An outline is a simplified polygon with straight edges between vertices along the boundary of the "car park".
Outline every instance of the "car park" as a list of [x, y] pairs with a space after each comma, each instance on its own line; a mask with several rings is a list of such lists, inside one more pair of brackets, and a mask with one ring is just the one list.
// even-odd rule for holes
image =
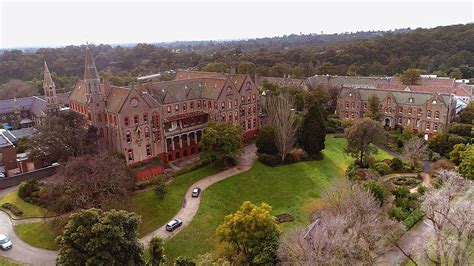
[[0, 246], [2, 250], [7, 250], [11, 249], [13, 245], [12, 244], [11, 240], [4, 234], [0, 234]]
[[170, 232], [174, 231], [177, 228], [182, 225], [182, 221], [180, 219], [176, 218], [173, 219], [166, 224], [166, 230]]
[[192, 191], [192, 197], [199, 197], [201, 190], [199, 187], [195, 187]]

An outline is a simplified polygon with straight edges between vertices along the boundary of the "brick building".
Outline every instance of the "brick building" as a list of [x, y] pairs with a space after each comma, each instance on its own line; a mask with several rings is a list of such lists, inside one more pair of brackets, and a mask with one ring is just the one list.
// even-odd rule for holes
[[368, 100], [372, 95], [376, 95], [380, 100], [380, 109], [383, 116], [382, 123], [387, 130], [393, 129], [397, 125], [411, 128], [415, 131], [423, 133], [425, 138], [428, 139], [435, 133], [448, 125], [454, 117], [455, 113], [456, 100], [452, 95], [448, 94], [432, 93], [423, 91], [423, 86], [408, 86], [403, 90], [398, 90], [384, 86], [373, 89], [367, 88], [343, 88], [338, 98], [336, 113], [339, 118], [355, 119], [363, 117], [368, 105]]
[[165, 163], [199, 152], [198, 144], [202, 135], [203, 130], [209, 120], [223, 121], [242, 126], [246, 138], [251, 138], [257, 133], [260, 126], [260, 100], [257, 88], [249, 75], [211, 73], [192, 71], [177, 71], [175, 80], [162, 82], [152, 82], [124, 87], [115, 86], [106, 81], [101, 81], [93, 59], [88, 47], [86, 53], [84, 79], [78, 82], [70, 95], [70, 105], [71, 109], [86, 116], [88, 125], [97, 127], [99, 136], [99, 147], [112, 152], [117, 152], [125, 155], [128, 166], [158, 157]]

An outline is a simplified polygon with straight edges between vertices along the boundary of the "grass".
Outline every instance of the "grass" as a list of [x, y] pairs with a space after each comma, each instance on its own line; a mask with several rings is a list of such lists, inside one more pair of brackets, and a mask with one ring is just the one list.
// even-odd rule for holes
[[11, 260], [8, 258], [1, 256], [0, 257], [0, 266], [16, 266], [25, 265], [23, 264], [22, 264], [18, 262]]
[[37, 217], [41, 217], [52, 216], [52, 213], [45, 209], [36, 205], [26, 202], [18, 196], [18, 191], [14, 191], [1, 198], [0, 201], [0, 206], [5, 203], [11, 203], [21, 210], [23, 211], [23, 215], [19, 216], [16, 216], [4, 208], [1, 208], [4, 210], [8, 212], [13, 216], [19, 218]]
[[[354, 159], [344, 154], [345, 139], [328, 136], [326, 142], [325, 156], [324, 160], [303, 162], [273, 168], [257, 163], [248, 171], [222, 181], [210, 187], [203, 192], [203, 200], [197, 215], [191, 224], [175, 237], [166, 243], [166, 253], [169, 258], [173, 258], [179, 255], [195, 256], [212, 250], [216, 243], [214, 236], [215, 229], [223, 220], [224, 216], [236, 211], [245, 200], [250, 200], [255, 203], [266, 202], [273, 206], [274, 214], [289, 213], [297, 217], [294, 222], [282, 225], [283, 230], [296, 225], [309, 223], [308, 214], [317, 209], [319, 194], [333, 179], [342, 177], [347, 165]], [[209, 165], [177, 177], [168, 185], [168, 192], [164, 200], [157, 199], [153, 189], [134, 194], [129, 205], [123, 208], [129, 211], [134, 211], [143, 217], [139, 230], [141, 236], [158, 228], [164, 224], [176, 214], [180, 208], [186, 191], [195, 182], [204, 177], [220, 171], [218, 167]], [[57, 235], [51, 228], [48, 222], [33, 222], [16, 225], [15, 229], [19, 237], [24, 241], [34, 246], [49, 249], [58, 249], [54, 241]], [[392, 157], [381, 150], [376, 156], [378, 160]]]
[[[224, 180], [208, 188], [202, 195], [202, 203], [196, 216], [189, 226], [184, 229], [176, 236], [165, 243], [166, 254], [170, 259], [180, 256], [194, 257], [199, 254], [203, 254], [212, 250], [218, 245], [215, 236], [215, 231], [217, 227], [223, 220], [225, 216], [236, 211], [244, 201], [249, 200], [256, 204], [265, 202], [273, 206], [273, 214], [289, 213], [297, 218], [293, 223], [282, 224], [281, 228], [285, 231], [297, 225], [305, 225], [309, 223], [309, 214], [315, 210], [321, 191], [331, 183], [334, 179], [342, 177], [347, 166], [353, 159], [344, 154], [345, 139], [329, 136], [326, 140], [326, 148], [324, 152], [324, 159], [320, 161], [311, 161], [276, 167], [268, 167], [258, 162], [248, 171]], [[392, 158], [384, 152], [379, 152], [376, 159]]]
[[51, 229], [51, 222], [32, 222], [30, 223], [26, 223], [15, 225], [15, 231], [18, 237], [27, 243], [35, 247], [51, 250], [58, 250], [59, 246], [55, 243], [55, 239], [58, 234], [56, 231]]
[[160, 200], [155, 194], [154, 190], [152, 189], [138, 193], [132, 196], [131, 203], [126, 209], [137, 213], [142, 216], [142, 222], [139, 229], [140, 236], [142, 236], [158, 228], [170, 220], [178, 212], [181, 207], [184, 196], [187, 190], [193, 183], [206, 176], [210, 175], [219, 171], [219, 169], [211, 164], [194, 171], [178, 176], [167, 186], [167, 193], [164, 199]]

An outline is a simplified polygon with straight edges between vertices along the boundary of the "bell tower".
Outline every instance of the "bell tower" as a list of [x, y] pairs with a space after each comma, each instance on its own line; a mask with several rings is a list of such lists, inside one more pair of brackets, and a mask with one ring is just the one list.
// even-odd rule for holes
[[44, 73], [43, 88], [45, 96], [46, 104], [46, 113], [49, 114], [53, 114], [58, 112], [59, 110], [59, 104], [57, 95], [55, 85], [53, 81], [49, 70], [46, 61], [44, 63]]

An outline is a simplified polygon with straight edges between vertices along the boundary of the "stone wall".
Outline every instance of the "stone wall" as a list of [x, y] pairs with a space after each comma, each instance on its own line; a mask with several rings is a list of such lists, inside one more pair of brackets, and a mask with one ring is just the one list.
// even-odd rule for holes
[[56, 172], [56, 168], [59, 166], [50, 166], [43, 168], [25, 173], [20, 174], [12, 177], [2, 178], [0, 178], [0, 189], [2, 189], [18, 185], [23, 181], [33, 178], [39, 179], [50, 176], [54, 175]]

